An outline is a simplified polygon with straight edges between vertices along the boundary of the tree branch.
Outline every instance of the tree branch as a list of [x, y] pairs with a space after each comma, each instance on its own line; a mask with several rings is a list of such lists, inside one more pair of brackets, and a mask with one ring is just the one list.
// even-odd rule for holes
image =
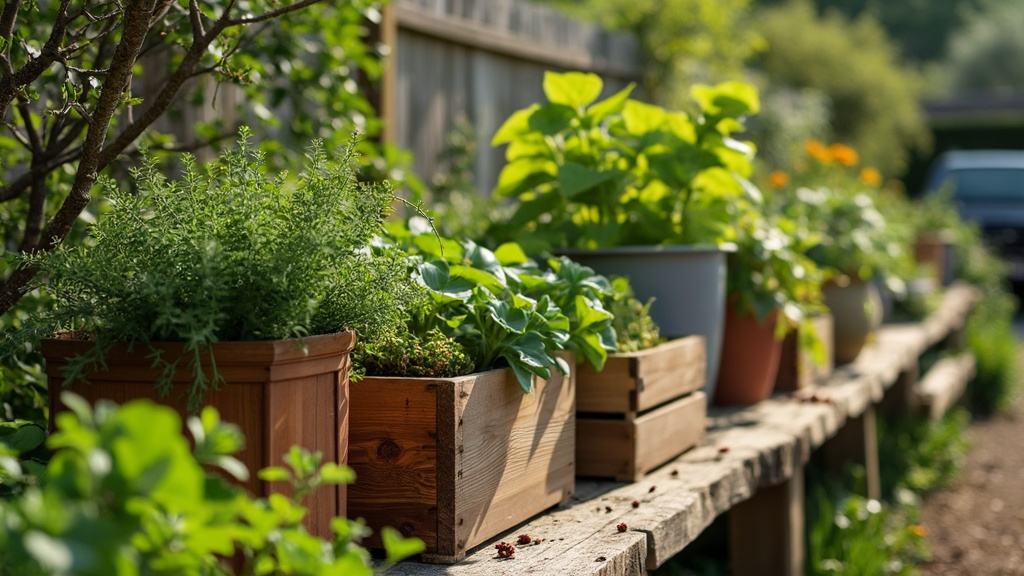
[[[81, 213], [90, 204], [90, 191], [98, 178], [99, 162], [108, 128], [132, 76], [132, 69], [148, 33], [156, 0], [128, 0], [125, 6], [122, 35], [111, 62], [110, 71], [105, 80], [87, 132], [75, 178], [70, 192], [57, 212], [47, 225], [37, 250], [51, 250], [64, 239]], [[28, 289], [29, 284], [37, 272], [36, 266], [22, 265], [13, 272], [10, 278], [0, 286], [0, 315], [14, 306]], [[66, 13], [68, 0], [62, 0], [62, 13]]]
[[287, 6], [256, 16], [244, 18], [232, 19], [228, 21], [229, 26], [245, 25], [257, 23], [273, 19], [288, 13], [296, 11], [321, 2], [323, 0], [303, 0], [294, 4]]
[[[5, 74], [0, 77], [0, 119], [4, 118], [10, 105], [19, 89], [37, 79], [50, 65], [61, 57], [61, 44], [69, 21], [67, 12], [70, 0], [61, 0], [55, 23], [50, 36], [44, 45], [39, 56], [32, 58], [23, 66], [12, 74]], [[5, 3], [5, 14], [8, 5]]]

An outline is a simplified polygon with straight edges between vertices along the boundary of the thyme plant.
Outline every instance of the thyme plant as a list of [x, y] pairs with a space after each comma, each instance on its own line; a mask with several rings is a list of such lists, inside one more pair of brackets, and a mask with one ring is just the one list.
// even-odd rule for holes
[[[354, 329], [361, 337], [392, 333], [402, 322], [401, 311], [412, 290], [402, 257], [391, 251], [369, 250], [370, 242], [378, 235], [395, 199], [390, 186], [357, 183], [351, 142], [333, 162], [318, 141], [309, 147], [303, 172], [296, 177], [268, 174], [263, 168], [267, 159], [253, 147], [248, 131], [243, 129], [237, 149], [226, 151], [219, 162], [203, 167], [185, 155], [182, 179], [168, 180], [149, 156], [133, 174], [138, 193], [123, 190], [107, 179], [102, 190], [109, 199], [111, 210], [92, 227], [93, 243], [78, 247], [61, 246], [50, 256], [36, 259], [42, 272], [38, 284], [55, 296], [55, 310], [34, 323], [33, 338], [45, 337], [55, 330], [83, 330], [97, 341], [94, 353], [71, 362], [69, 377], [73, 379], [97, 364], [112, 344], [120, 342], [145, 345], [168, 376], [178, 368], [176, 360], [162, 359], [157, 352], [157, 341], [182, 341], [195, 377], [189, 395], [190, 410], [199, 409], [204, 391], [212, 384], [197, 367], [213, 342], [292, 338]], [[169, 377], [159, 384], [166, 391]]]

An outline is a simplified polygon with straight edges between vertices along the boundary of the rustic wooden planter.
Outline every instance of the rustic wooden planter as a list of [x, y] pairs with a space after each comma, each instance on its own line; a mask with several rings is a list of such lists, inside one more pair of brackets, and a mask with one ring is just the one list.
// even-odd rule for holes
[[575, 487], [575, 370], [567, 377], [555, 372], [549, 381], [534, 379], [534, 392], [524, 395], [510, 368], [453, 378], [368, 377], [351, 385], [350, 438], [349, 464], [356, 471], [357, 481], [348, 491], [350, 516], [364, 518], [375, 534], [366, 544], [380, 547], [376, 535], [383, 526], [391, 526], [425, 541], [424, 562], [451, 563], [463, 559], [470, 548], [569, 498]]
[[[217, 407], [222, 420], [238, 425], [245, 437], [245, 447], [239, 457], [252, 474], [244, 487], [257, 496], [266, 496], [273, 492], [290, 493], [290, 486], [282, 483], [268, 483], [257, 480], [256, 470], [273, 465], [284, 465], [282, 457], [294, 445], [321, 452], [325, 462], [346, 463], [348, 442], [348, 377], [351, 364], [349, 355], [355, 343], [354, 332], [273, 341], [215, 343], [212, 348], [218, 374], [225, 380], [220, 387], [205, 394], [205, 404]], [[62, 370], [69, 358], [87, 353], [93, 346], [93, 341], [56, 338], [44, 340], [42, 347], [48, 379], [51, 415], [65, 409], [58, 397], [62, 389], [71, 390], [91, 402], [106, 399], [121, 403], [137, 399], [150, 399], [176, 409], [184, 420], [186, 413], [186, 395], [193, 376], [187, 360], [183, 360], [174, 378], [171, 393], [163, 399], [154, 386], [163, 370], [153, 368], [149, 350], [140, 345], [131, 350], [126, 346], [115, 346], [106, 357], [106, 369], [86, 374], [87, 381], [65, 382]], [[309, 510], [306, 525], [316, 535], [331, 536], [330, 519], [346, 514], [346, 487], [321, 488], [305, 500]], [[182, 343], [156, 343], [166, 361], [182, 356]], [[203, 370], [211, 375], [208, 357], [204, 355]]]
[[610, 355], [602, 372], [596, 372], [588, 364], [579, 366], [576, 435], [581, 439], [576, 448], [577, 474], [582, 476], [612, 477], [619, 481], [637, 481], [649, 472], [698, 443], [705, 434], [707, 399], [701, 389], [705, 383], [706, 357], [704, 337], [691, 336], [670, 341], [648, 350]]
[[774, 389], [778, 391], [795, 391], [825, 380], [831, 375], [834, 366], [833, 341], [833, 319], [830, 313], [812, 317], [811, 321], [815, 331], [825, 347], [826, 360], [823, 365], [816, 364], [808, 353], [800, 349], [798, 344], [799, 334], [797, 330], [793, 330], [788, 334], [783, 342], [779, 368]]

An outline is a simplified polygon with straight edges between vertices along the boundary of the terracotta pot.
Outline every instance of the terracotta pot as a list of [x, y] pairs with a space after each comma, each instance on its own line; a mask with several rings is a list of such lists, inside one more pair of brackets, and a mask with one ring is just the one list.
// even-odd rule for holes
[[[264, 467], [285, 465], [282, 458], [294, 444], [323, 454], [325, 462], [346, 463], [348, 451], [348, 418], [350, 353], [355, 343], [354, 332], [272, 341], [214, 343], [211, 348], [217, 372], [224, 379], [219, 388], [205, 392], [204, 404], [217, 408], [223, 421], [238, 425], [245, 437], [245, 448], [238, 456], [250, 471], [250, 479], [242, 485], [256, 496], [266, 496], [273, 492], [290, 493], [290, 485], [283, 483], [267, 483], [257, 479], [256, 472]], [[87, 381], [66, 382], [62, 371], [69, 358], [86, 354], [95, 344], [90, 340], [55, 338], [42, 341], [42, 350], [46, 363], [51, 415], [66, 409], [58, 397], [62, 390], [71, 390], [91, 403], [104, 399], [120, 403], [141, 399], [149, 399], [176, 409], [183, 420], [186, 416], [186, 392], [194, 377], [186, 356], [180, 363], [181, 367], [174, 376], [170, 393], [162, 397], [154, 385], [163, 371], [154, 367], [150, 351], [144, 346], [115, 345], [105, 358], [106, 368], [85, 374]], [[346, 513], [346, 487], [340, 486], [317, 490], [303, 503], [309, 510], [305, 525], [314, 533], [323, 537], [332, 537], [331, 520]], [[182, 342], [154, 343], [164, 360], [172, 361], [184, 355]], [[203, 354], [203, 372], [211, 376], [209, 355]]]
[[782, 345], [782, 341], [774, 336], [778, 318], [778, 311], [773, 311], [767, 318], [759, 320], [755, 315], [740, 315], [731, 301], [727, 308], [722, 354], [714, 400], [718, 405], [754, 404], [768, 398], [771, 394], [777, 374]]
[[836, 365], [852, 362], [859, 354], [870, 336], [882, 324], [882, 302], [877, 286], [873, 283], [859, 280], [850, 279], [842, 284], [832, 281], [826, 283], [823, 287], [824, 301], [832, 313], [834, 321], [834, 357]]
[[930, 268], [934, 278], [945, 287], [952, 283], [955, 268], [953, 247], [954, 235], [947, 231], [921, 233], [917, 236], [914, 246], [914, 255], [917, 262]]

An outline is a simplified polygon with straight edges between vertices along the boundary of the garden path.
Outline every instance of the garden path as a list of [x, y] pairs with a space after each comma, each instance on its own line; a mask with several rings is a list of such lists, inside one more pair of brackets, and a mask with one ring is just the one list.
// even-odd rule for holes
[[971, 447], [964, 469], [959, 478], [946, 489], [925, 497], [922, 510], [922, 523], [928, 531], [927, 538], [933, 553], [932, 562], [921, 567], [921, 576], [961, 576], [978, 575], [995, 576], [1024, 575], [1024, 398], [1018, 397], [1012, 410], [972, 423], [969, 432]]

